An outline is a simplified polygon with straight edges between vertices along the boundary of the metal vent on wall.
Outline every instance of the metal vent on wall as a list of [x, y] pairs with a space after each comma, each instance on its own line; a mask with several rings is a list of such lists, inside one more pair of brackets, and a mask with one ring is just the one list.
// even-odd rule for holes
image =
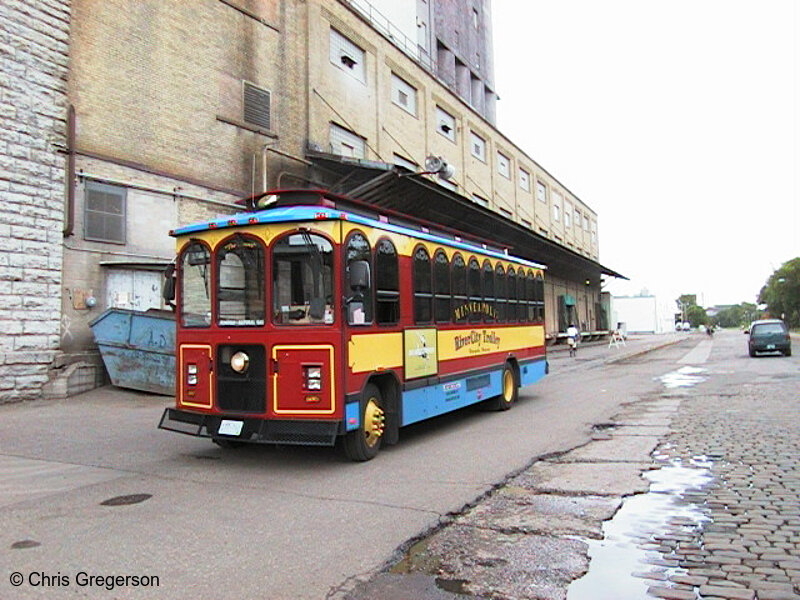
[[244, 86], [244, 119], [247, 123], [261, 127], [267, 130], [271, 130], [270, 122], [271, 95], [269, 91], [257, 87], [245, 81]]

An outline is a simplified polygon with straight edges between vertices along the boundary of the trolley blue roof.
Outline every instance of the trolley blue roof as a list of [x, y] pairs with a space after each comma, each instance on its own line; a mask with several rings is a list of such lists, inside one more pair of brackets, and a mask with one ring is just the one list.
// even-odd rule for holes
[[316, 205], [318, 206], [290, 206], [270, 208], [256, 212], [239, 213], [210, 221], [197, 223], [177, 228], [169, 233], [173, 238], [206, 231], [253, 226], [264, 224], [333, 220], [342, 220], [395, 233], [438, 244], [443, 244], [466, 251], [478, 253], [500, 259], [508, 260], [537, 269], [547, 269], [544, 265], [477, 244], [466, 242], [455, 237], [450, 238], [427, 231], [427, 228], [417, 229], [382, 221], [347, 211]]

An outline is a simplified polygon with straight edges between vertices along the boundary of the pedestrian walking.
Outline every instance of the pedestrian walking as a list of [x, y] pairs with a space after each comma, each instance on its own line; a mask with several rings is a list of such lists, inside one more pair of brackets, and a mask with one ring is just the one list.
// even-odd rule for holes
[[572, 322], [567, 329], [567, 341], [569, 348], [569, 353], [570, 357], [576, 357], [577, 348], [579, 337], [579, 331]]

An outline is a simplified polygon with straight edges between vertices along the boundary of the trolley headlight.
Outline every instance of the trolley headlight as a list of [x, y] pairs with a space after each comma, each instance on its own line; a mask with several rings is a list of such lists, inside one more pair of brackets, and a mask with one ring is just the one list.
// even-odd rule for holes
[[187, 377], [186, 381], [188, 385], [192, 386], [197, 385], [198, 379], [198, 370], [196, 364], [188, 364], [186, 367]]
[[321, 390], [322, 370], [320, 366], [305, 366], [305, 386], [307, 390]]
[[237, 351], [231, 358], [230, 363], [231, 368], [235, 371], [239, 373], [244, 373], [247, 369], [249, 365], [249, 358], [247, 354], [241, 351]]

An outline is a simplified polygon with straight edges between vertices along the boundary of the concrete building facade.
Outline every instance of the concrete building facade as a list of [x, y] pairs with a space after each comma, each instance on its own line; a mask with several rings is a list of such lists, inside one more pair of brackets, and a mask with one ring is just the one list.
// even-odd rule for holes
[[62, 232], [64, 220], [64, 172], [67, 131], [67, 86], [70, 13], [70, 0], [4, 0], [0, 5], [0, 123], [0, 402], [41, 396], [55, 366], [61, 331], [70, 325], [61, 318], [62, 272]]
[[[160, 307], [159, 272], [174, 257], [170, 228], [234, 212], [233, 200], [268, 188], [307, 186], [310, 173], [309, 149], [421, 170], [428, 156], [440, 156], [456, 169], [452, 180], [430, 179], [585, 260], [598, 261], [597, 214], [495, 127], [489, 2], [477, 0], [397, 3], [395, 34], [379, 10], [364, 0], [109, 0], [35, 0], [36, 10], [22, 10], [22, 2], [3, 3], [0, 21], [26, 44], [25, 23], [34, 23], [35, 44], [51, 43], [42, 59], [37, 51], [4, 53], [14, 75], [4, 100], [39, 86], [26, 113], [13, 103], [24, 151], [8, 144], [0, 152], [17, 179], [0, 180], [0, 192], [9, 199], [0, 210], [0, 243], [27, 249], [1, 267], [0, 294], [9, 299], [0, 315], [5, 368], [21, 372], [13, 360], [33, 361], [27, 372], [1, 392], [9, 399], [65, 394], [96, 384], [102, 375], [88, 324], [109, 306], [142, 310]], [[600, 280], [549, 277], [547, 332], [557, 332], [562, 325], [558, 307], [568, 297], [570, 313], [589, 329], [598, 329]], [[36, 67], [42, 74], [27, 78], [21, 69]], [[407, 42], [416, 26], [416, 44]]]

